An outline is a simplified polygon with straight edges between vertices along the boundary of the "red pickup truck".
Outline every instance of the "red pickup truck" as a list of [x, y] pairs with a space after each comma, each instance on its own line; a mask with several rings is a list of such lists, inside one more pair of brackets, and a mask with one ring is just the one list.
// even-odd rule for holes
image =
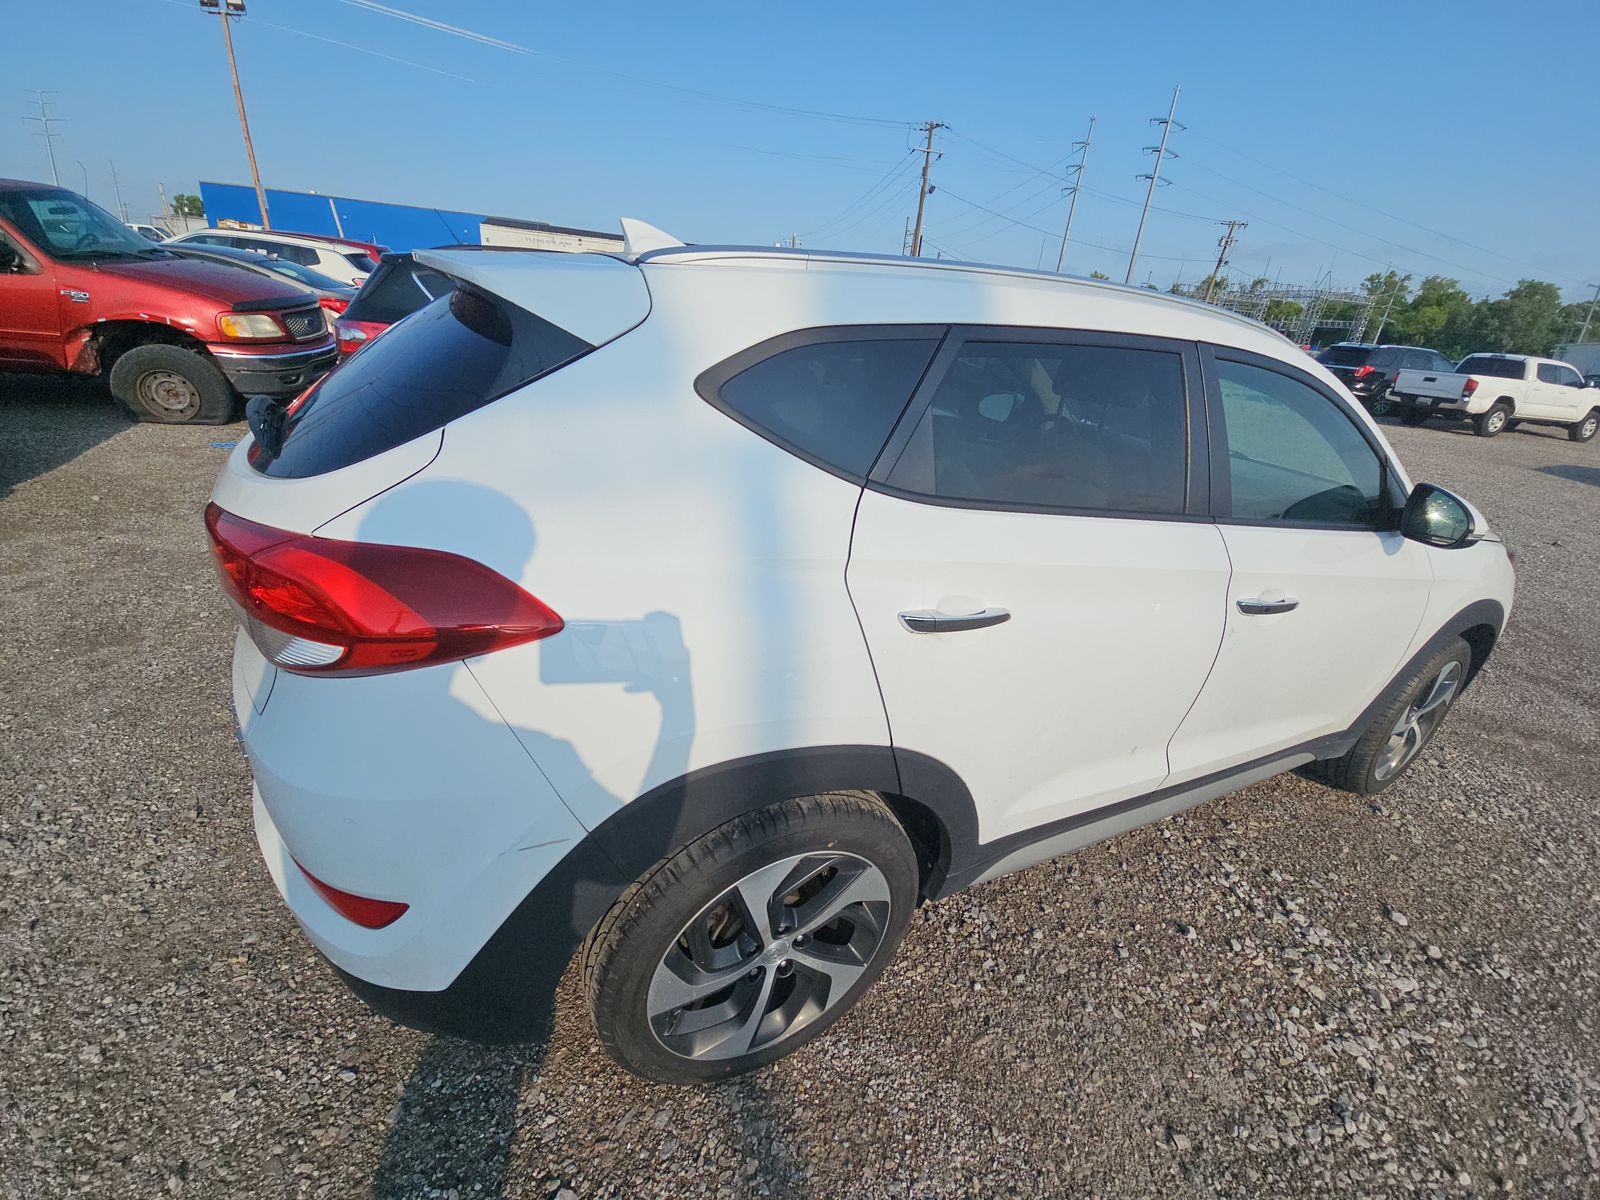
[[0, 371], [61, 371], [108, 377], [111, 392], [140, 419], [156, 422], [218, 424], [234, 419], [240, 395], [294, 396], [322, 376], [337, 360], [336, 345], [315, 294], [248, 270], [179, 256], [144, 238], [76, 193], [48, 185], [0, 179]]

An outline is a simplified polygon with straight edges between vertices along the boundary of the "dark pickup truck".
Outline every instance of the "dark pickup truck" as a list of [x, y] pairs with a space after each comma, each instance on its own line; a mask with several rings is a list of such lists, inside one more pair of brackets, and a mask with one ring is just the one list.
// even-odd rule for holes
[[76, 193], [48, 185], [0, 179], [0, 371], [61, 371], [108, 378], [111, 393], [141, 419], [156, 422], [218, 424], [234, 419], [241, 394], [291, 398], [321, 377], [336, 362], [337, 348], [317, 295], [286, 280], [276, 281], [250, 270], [181, 256], [149, 241]]

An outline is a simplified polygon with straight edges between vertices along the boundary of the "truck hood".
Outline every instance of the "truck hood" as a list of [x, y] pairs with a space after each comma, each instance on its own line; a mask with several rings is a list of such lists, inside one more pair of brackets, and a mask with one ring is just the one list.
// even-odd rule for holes
[[239, 303], [256, 304], [279, 301], [288, 303], [313, 301], [314, 293], [288, 281], [278, 282], [251, 271], [218, 263], [175, 256], [147, 260], [108, 259], [93, 263], [71, 263], [73, 273], [102, 280], [102, 290], [115, 283], [127, 283], [129, 296], [142, 308], [150, 306], [151, 289], [167, 289], [174, 293], [214, 301], [219, 308], [230, 308]]

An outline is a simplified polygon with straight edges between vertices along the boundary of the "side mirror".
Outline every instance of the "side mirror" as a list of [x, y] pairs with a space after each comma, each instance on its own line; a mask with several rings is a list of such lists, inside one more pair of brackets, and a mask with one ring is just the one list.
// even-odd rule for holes
[[1418, 483], [1406, 501], [1401, 520], [1401, 533], [1407, 538], [1438, 548], [1456, 548], [1468, 544], [1474, 532], [1471, 510], [1464, 501], [1444, 489], [1430, 483]]

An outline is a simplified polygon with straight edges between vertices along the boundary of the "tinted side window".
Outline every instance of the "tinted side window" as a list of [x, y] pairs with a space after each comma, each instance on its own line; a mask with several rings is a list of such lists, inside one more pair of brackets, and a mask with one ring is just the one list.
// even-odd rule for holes
[[1137, 513], [1183, 513], [1187, 459], [1187, 411], [1182, 357], [1174, 352], [1114, 346], [1061, 343], [968, 342], [948, 369], [886, 482], [890, 487], [916, 494], [1006, 508], [1082, 509]]
[[1233, 517], [1252, 520], [1376, 527], [1387, 517], [1380, 458], [1351, 421], [1328, 397], [1290, 376], [1252, 365], [1218, 359], [1217, 374], [1226, 430]]
[[473, 291], [461, 290], [437, 301], [341, 364], [292, 409], [279, 455], [257, 454], [253, 466], [269, 476], [297, 478], [318, 475], [366, 459], [442, 426], [590, 350], [590, 344], [531, 313]]
[[709, 399], [738, 421], [801, 457], [854, 479], [863, 479], [878, 455], [938, 346], [937, 337], [877, 338], [820, 341], [781, 350], [726, 379]]
[[1425, 364], [1425, 369], [1433, 370], [1451, 374], [1456, 370], [1453, 361], [1438, 352], [1433, 352], [1429, 363]]
[[1563, 382], [1559, 368], [1555, 364], [1541, 363], [1537, 365], [1537, 376], [1539, 381], [1553, 384]]

